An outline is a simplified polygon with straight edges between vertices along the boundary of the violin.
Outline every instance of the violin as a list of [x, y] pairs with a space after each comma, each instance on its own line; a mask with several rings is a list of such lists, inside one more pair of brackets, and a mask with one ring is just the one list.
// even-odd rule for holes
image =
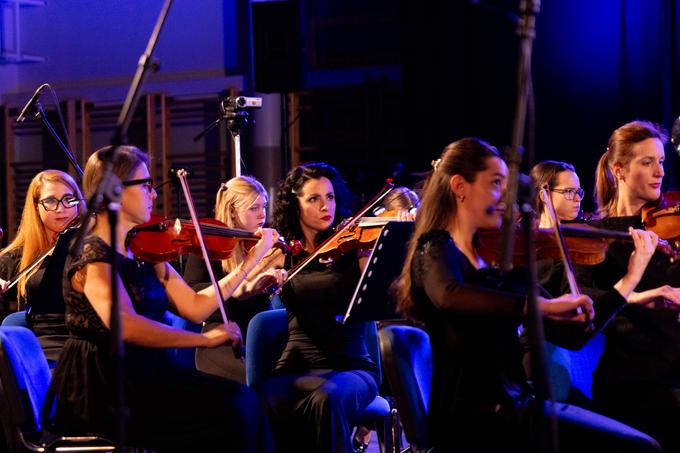
[[[596, 228], [586, 224], [560, 225], [560, 230], [564, 237], [566, 247], [574, 264], [587, 265], [595, 265], [603, 262], [608, 248], [613, 240], [632, 240], [631, 235], [627, 232]], [[500, 259], [499, 255], [501, 236], [499, 230], [479, 230], [477, 249], [484, 260], [493, 265], [497, 265]], [[560, 256], [559, 248], [552, 229], [546, 228], [542, 228], [534, 230], [534, 238], [537, 258], [559, 260]], [[514, 235], [515, 245], [513, 259], [513, 265], [518, 266], [525, 265], [527, 260], [524, 251], [524, 239], [519, 225]], [[667, 255], [672, 262], [680, 258], [680, 252], [667, 241], [660, 238], [657, 246], [657, 250]]]
[[[201, 255], [201, 248], [194, 224], [191, 220], [175, 219], [168, 219], [162, 216], [152, 215], [148, 222], [138, 225], [129, 232], [126, 242], [136, 259], [149, 262], [164, 262], [177, 260], [180, 255], [190, 254]], [[229, 227], [216, 219], [206, 218], [198, 220], [205, 240], [205, 244], [212, 260], [221, 260], [230, 257], [239, 241], [244, 241], [244, 245], [247, 251], [260, 239], [249, 231]], [[285, 253], [302, 250], [299, 243], [292, 247], [287, 244], [281, 237], [275, 246]]]
[[660, 238], [672, 243], [675, 249], [680, 249], [680, 191], [662, 193], [658, 200], [645, 204], [642, 209], [641, 214], [642, 222], [646, 230], [654, 231]]
[[382, 228], [389, 222], [394, 221], [402, 221], [398, 216], [398, 212], [394, 210], [383, 211], [373, 217], [360, 217], [348, 227], [332, 237], [332, 240], [324, 242], [316, 251], [321, 259], [334, 260], [353, 249], [362, 250], [368, 250], [372, 248], [382, 232]]

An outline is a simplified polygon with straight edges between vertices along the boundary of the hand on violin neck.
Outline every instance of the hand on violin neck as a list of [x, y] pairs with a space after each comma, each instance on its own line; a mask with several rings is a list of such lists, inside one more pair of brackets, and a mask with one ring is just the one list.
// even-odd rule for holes
[[269, 269], [254, 277], [251, 281], [245, 281], [233, 295], [238, 299], [245, 299], [262, 294], [270, 294], [278, 289], [285, 281], [287, 277], [287, 272], [283, 269]]
[[[539, 310], [543, 316], [560, 321], [585, 322], [594, 318], [594, 313], [593, 304], [591, 298], [586, 295], [582, 295], [574, 296], [570, 294], [565, 294], [559, 297], [551, 299], [546, 299], [542, 297], [538, 297]], [[576, 313], [579, 306], [581, 309], [581, 313]]]
[[261, 239], [249, 250], [247, 261], [252, 260], [249, 267], [245, 269], [248, 274], [254, 267], [274, 245], [279, 239], [279, 234], [275, 229], [267, 228], [260, 228], [253, 234]]
[[7, 288], [9, 285], [9, 281], [4, 280], [0, 278], [0, 294], [3, 294], [5, 291], [6, 293]]
[[236, 345], [242, 344], [242, 337], [240, 329], [237, 324], [231, 321], [226, 325], [222, 324], [218, 325], [212, 329], [200, 334], [202, 338], [202, 342], [201, 347], [213, 348], [223, 344], [231, 345], [235, 346]]
[[634, 243], [635, 249], [629, 258], [627, 272], [613, 287], [628, 301], [640, 281], [650, 260], [654, 253], [658, 244], [658, 237], [655, 232], [635, 229], [629, 227], [628, 231]]

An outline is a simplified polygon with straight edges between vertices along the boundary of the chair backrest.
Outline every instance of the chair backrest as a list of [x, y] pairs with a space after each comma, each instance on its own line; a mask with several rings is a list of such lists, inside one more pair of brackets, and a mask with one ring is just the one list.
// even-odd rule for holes
[[19, 311], [10, 314], [2, 320], [2, 326], [11, 326], [28, 327], [26, 316], [26, 311]]
[[604, 349], [605, 338], [602, 333], [598, 333], [582, 348], [577, 351], [568, 351], [571, 359], [571, 384], [585, 394], [588, 398], [592, 399], [592, 380], [594, 372], [600, 357]]
[[251, 387], [257, 387], [269, 377], [288, 340], [288, 318], [286, 309], [276, 309], [257, 313], [251, 320], [248, 326], [246, 348], [246, 384]]
[[50, 383], [50, 371], [43, 352], [34, 334], [26, 328], [13, 326], [1, 326], [0, 331], [0, 414], [6, 438], [10, 442], [20, 442], [18, 438], [19, 432], [26, 438], [37, 435], [42, 429], [40, 422], [43, 404]]
[[[246, 348], [246, 382], [248, 386], [256, 387], [269, 377], [283, 351], [288, 340], [288, 315], [286, 309], [275, 309], [257, 313], [251, 320], [248, 326]], [[366, 322], [365, 339], [368, 353], [376, 364], [377, 369], [380, 370], [380, 353], [375, 322]], [[378, 373], [379, 384], [381, 377]]]
[[426, 332], [414, 326], [386, 326], [378, 332], [384, 369], [397, 404], [406, 439], [420, 449], [429, 448], [431, 440], [427, 420], [428, 404], [429, 400], [432, 375], [432, 355], [429, 337]]

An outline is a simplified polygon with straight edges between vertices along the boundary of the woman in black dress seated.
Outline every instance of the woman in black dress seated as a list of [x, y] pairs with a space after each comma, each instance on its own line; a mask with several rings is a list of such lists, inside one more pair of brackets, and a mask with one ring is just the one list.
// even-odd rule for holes
[[[58, 170], [46, 170], [37, 174], [29, 185], [19, 227], [15, 238], [0, 254], [0, 289], [24, 269], [28, 268], [34, 261], [54, 246], [61, 234], [74, 219], [85, 212], [85, 204], [79, 188], [70, 175]], [[58, 243], [54, 251], [36, 268], [18, 281], [14, 287], [2, 295], [6, 309], [13, 311], [24, 309], [27, 313], [27, 323], [36, 335], [47, 358], [51, 365], [55, 363], [68, 336], [64, 321], [65, 308], [61, 290], [63, 266], [67, 255], [68, 242], [64, 236]]]
[[[425, 185], [414, 234], [399, 283], [399, 306], [402, 311], [424, 323], [430, 335], [433, 355], [433, 373], [428, 415], [435, 447], [440, 451], [528, 451], [532, 446], [532, 399], [521, 362], [522, 352], [516, 331], [526, 312], [526, 289], [520, 276], [499, 276], [479, 255], [476, 248], [476, 233], [479, 228], [497, 228], [500, 223], [508, 170], [495, 148], [477, 139], [469, 138], [450, 144], [433, 164], [434, 168]], [[562, 451], [660, 451], [653, 439], [622, 424], [574, 406], [547, 403], [547, 410], [557, 415]], [[585, 316], [574, 311], [578, 307], [592, 316], [592, 303], [588, 296], [563, 296], [553, 299], [538, 298], [539, 308], [543, 316], [554, 320], [583, 323]], [[595, 317], [596, 328], [600, 317], [607, 319], [626, 302], [622, 295], [612, 289], [606, 300], [601, 300], [602, 312]], [[643, 233], [636, 235], [636, 243], [645, 248], [652, 245]]]
[[[229, 227], [254, 232], [265, 224], [268, 199], [267, 192], [258, 180], [249, 176], [238, 176], [221, 185], [217, 193], [215, 208], [215, 218]], [[275, 264], [274, 257], [267, 256], [251, 273], [246, 276], [245, 280], [227, 300], [226, 305], [230, 316], [238, 325], [243, 335], [243, 341], [245, 345], [247, 326], [254, 315], [271, 307], [270, 295], [286, 278], [286, 270], [269, 267], [267, 263]], [[244, 383], [246, 378], [244, 362], [235, 356], [229, 347], [223, 345], [216, 348], [198, 348], [196, 352], [196, 366], [198, 370]], [[183, 279], [194, 289], [198, 291], [210, 285], [209, 275], [204, 262], [201, 258], [193, 255], [188, 257]], [[228, 259], [212, 262], [213, 271], [216, 278], [220, 278], [237, 268], [248, 256], [243, 242], [239, 242]], [[203, 331], [209, 330], [222, 323], [220, 314], [217, 310], [204, 324]], [[271, 254], [278, 254], [280, 249], [272, 249]]]
[[[296, 276], [283, 286], [281, 296], [288, 311], [289, 327], [289, 340], [272, 376], [260, 390], [268, 405], [270, 420], [280, 451], [352, 452], [352, 430], [356, 423], [356, 418], [377, 395], [376, 367], [368, 354], [364, 340], [365, 323], [349, 323], [342, 325], [336, 322], [336, 315], [344, 313], [359, 280], [361, 267], [366, 262], [353, 251], [328, 264], [317, 258]], [[279, 190], [275, 210], [274, 226], [289, 240], [296, 239], [302, 241], [304, 250], [296, 259], [305, 258], [349, 212], [347, 206], [349, 194], [345, 182], [334, 168], [324, 163], [312, 163], [291, 169]], [[288, 262], [286, 268], [296, 263]]]
[[[111, 303], [110, 263], [113, 256], [120, 262], [120, 272], [115, 283], [119, 290], [122, 338], [125, 344], [125, 401], [128, 411], [126, 430], [130, 444], [162, 451], [267, 451], [267, 424], [256, 396], [252, 391], [233, 381], [195, 374], [173, 365], [164, 348], [204, 346], [214, 347], [224, 343], [238, 345], [242, 339], [237, 325], [232, 322], [205, 333], [194, 333], [173, 328], [160, 322], [167, 308], [188, 320], [199, 322], [215, 311], [217, 304], [212, 287], [194, 293], [168, 263], [155, 264], [135, 261], [125, 244], [126, 235], [134, 226], [148, 221], [156, 195], [149, 174], [147, 156], [135, 147], [120, 147], [113, 171], [123, 182], [117, 231], [118, 248], [114, 252], [109, 245], [110, 237], [106, 211], [99, 211], [80, 252], [66, 261], [63, 286], [66, 305], [66, 324], [71, 334], [55, 370], [50, 392], [57, 399], [53, 427], [60, 433], [94, 432], [110, 435], [118, 416], [112, 395], [114, 387], [113, 358], [110, 352], [109, 314]], [[223, 294], [230, 295], [271, 246], [278, 235], [273, 230], [263, 229], [256, 233], [262, 237], [240, 266], [218, 282]], [[89, 158], [84, 175], [84, 189], [86, 196], [92, 195], [102, 181], [104, 169], [99, 150]]]

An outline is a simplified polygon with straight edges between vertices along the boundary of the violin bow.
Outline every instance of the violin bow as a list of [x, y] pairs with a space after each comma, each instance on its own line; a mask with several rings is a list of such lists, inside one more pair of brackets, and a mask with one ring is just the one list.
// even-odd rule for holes
[[[24, 277], [43, 262], [46, 258], [52, 254], [56, 246], [56, 240], [54, 245], [51, 247], [18, 273], [10, 282], [5, 290], [6, 291], [13, 287]], [[69, 229], [77, 227], [81, 219], [80, 216], [76, 216], [63, 231], [58, 234], [61, 235], [68, 231]]]
[[228, 324], [229, 320], [222, 293], [215, 277], [210, 261], [202, 230], [198, 218], [190, 191], [187, 179], [187, 171], [184, 169], [179, 169], [176, 173], [181, 185], [185, 197], [192, 222], [196, 231], [197, 239], [201, 248], [202, 254], [217, 300], [221, 316], [225, 326]]
[[[556, 214], [549, 195], [549, 188], [547, 184], [540, 188], [540, 194], [548, 214], [552, 220], [555, 237], [564, 265], [566, 277], [569, 284], [571, 296], [577, 297], [582, 294], [578, 286], [572, 262], [560, 228], [560, 221]], [[592, 321], [587, 312], [585, 313], [587, 329], [592, 331], [593, 325]], [[582, 307], [577, 307], [576, 312], [583, 315]]]

